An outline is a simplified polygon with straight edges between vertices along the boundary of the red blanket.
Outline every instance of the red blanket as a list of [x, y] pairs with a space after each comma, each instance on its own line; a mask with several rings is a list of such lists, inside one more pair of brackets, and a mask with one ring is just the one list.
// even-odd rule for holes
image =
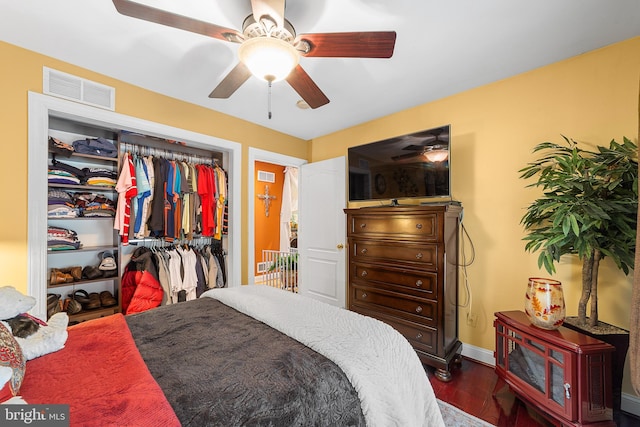
[[70, 426], [179, 426], [180, 424], [164, 394], [150, 373], [138, 351], [122, 314], [117, 314], [69, 327], [69, 336], [64, 349], [27, 362], [25, 378], [20, 391], [23, 398], [30, 404], [70, 404]]

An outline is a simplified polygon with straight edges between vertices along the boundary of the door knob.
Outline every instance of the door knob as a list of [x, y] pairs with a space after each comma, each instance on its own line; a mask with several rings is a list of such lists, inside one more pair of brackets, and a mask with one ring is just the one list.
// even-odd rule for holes
[[344, 245], [340, 243], [340, 244], [337, 245], [337, 249], [343, 249], [344, 247]]

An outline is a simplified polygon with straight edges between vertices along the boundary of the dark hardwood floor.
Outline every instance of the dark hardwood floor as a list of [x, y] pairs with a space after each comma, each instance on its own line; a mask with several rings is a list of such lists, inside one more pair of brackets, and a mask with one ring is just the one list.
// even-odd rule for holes
[[[546, 420], [532, 408], [528, 407], [513, 394], [505, 382], [497, 377], [493, 367], [482, 364], [469, 359], [462, 358], [462, 363], [454, 367], [452, 371], [452, 380], [447, 384], [435, 378], [432, 368], [425, 368], [437, 398], [463, 410], [468, 413], [499, 427], [545, 427], [554, 425]], [[640, 419], [626, 413], [622, 413], [620, 418], [619, 427], [640, 426]]]

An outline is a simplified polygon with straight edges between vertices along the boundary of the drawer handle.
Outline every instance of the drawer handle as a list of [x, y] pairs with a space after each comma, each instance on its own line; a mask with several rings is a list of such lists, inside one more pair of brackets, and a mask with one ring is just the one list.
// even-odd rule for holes
[[419, 224], [416, 224], [416, 229], [420, 230], [423, 227], [421, 223], [417, 223]]
[[366, 277], [368, 274], [366, 270], [363, 270], [361, 273], [361, 277]]
[[363, 299], [367, 297], [367, 293], [363, 292], [362, 295], [362, 297]]
[[423, 284], [422, 280], [418, 279], [416, 282], [416, 286], [419, 287], [421, 287], [422, 283]]
[[418, 340], [422, 340], [420, 339], [424, 336], [420, 333], [417, 333], [416, 338]]
[[418, 253], [417, 255], [416, 253], [416, 259], [421, 259], [423, 258], [423, 254], [422, 253]]
[[360, 226], [361, 230], [362, 229], [366, 227], [366, 223], [361, 223]]
[[367, 248], [363, 248], [361, 251], [361, 255], [362, 253], [363, 255], [367, 253], [368, 251], [368, 249]]
[[415, 311], [417, 312], [415, 313], [421, 313], [423, 309], [421, 306], [418, 306]]

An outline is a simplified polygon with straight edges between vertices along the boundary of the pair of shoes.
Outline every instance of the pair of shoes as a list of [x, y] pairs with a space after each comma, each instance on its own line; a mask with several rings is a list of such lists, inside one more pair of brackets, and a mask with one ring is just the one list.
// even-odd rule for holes
[[73, 280], [77, 281], [81, 280], [82, 276], [82, 267], [78, 266], [74, 266], [70, 267], [56, 269], [65, 274], [68, 274], [72, 276]]
[[111, 293], [111, 292], [107, 291], [103, 291], [99, 294], [101, 306], [104, 307], [111, 307], [117, 305], [117, 301]]
[[98, 268], [103, 271], [108, 271], [115, 270], [117, 269], [117, 265], [112, 251], [106, 251], [102, 253], [102, 260]]
[[65, 273], [58, 269], [52, 268], [50, 274], [50, 285], [55, 285], [73, 282], [75, 278], [71, 274]]
[[63, 311], [67, 312], [70, 315], [76, 314], [82, 311], [82, 306], [79, 302], [72, 298], [66, 298], [63, 305]]
[[47, 294], [47, 319], [48, 319], [55, 314], [61, 311], [61, 306], [60, 301], [61, 295], [59, 294]]
[[[90, 294], [83, 290], [77, 290], [69, 296], [76, 301], [81, 304], [82, 308], [86, 310], [90, 310], [100, 308], [100, 303], [99, 294], [95, 293]], [[93, 295], [97, 296], [97, 300], [96, 297], [91, 296]]]

